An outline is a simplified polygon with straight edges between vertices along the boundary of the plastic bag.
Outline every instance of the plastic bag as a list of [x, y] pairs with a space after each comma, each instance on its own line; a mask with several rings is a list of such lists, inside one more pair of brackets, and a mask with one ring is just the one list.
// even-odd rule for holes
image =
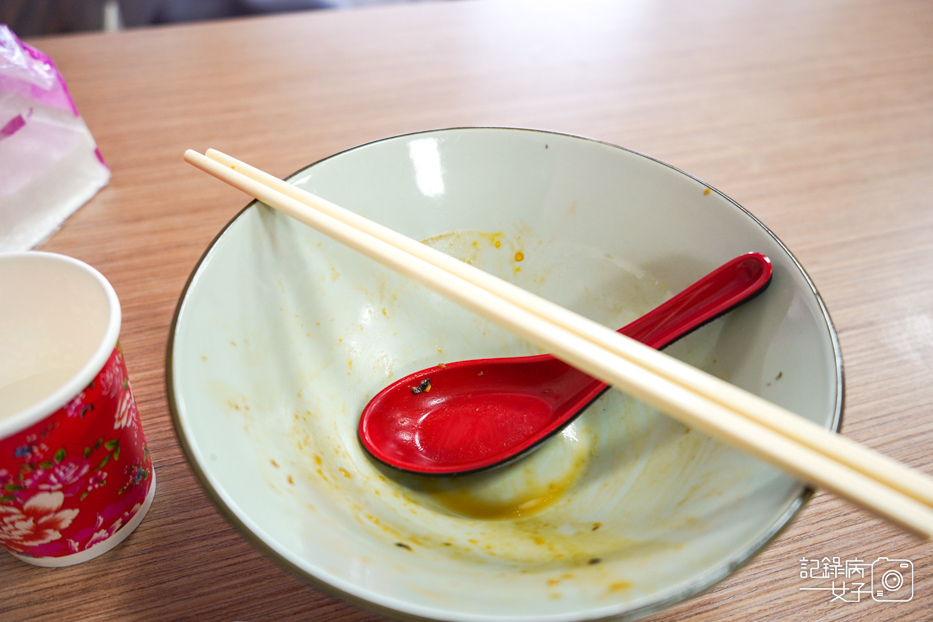
[[7, 26], [0, 24], [0, 251], [25, 250], [35, 247], [57, 230], [66, 219], [109, 182], [110, 173], [89, 130], [69, 94], [64, 80], [52, 60], [38, 50], [21, 42]]

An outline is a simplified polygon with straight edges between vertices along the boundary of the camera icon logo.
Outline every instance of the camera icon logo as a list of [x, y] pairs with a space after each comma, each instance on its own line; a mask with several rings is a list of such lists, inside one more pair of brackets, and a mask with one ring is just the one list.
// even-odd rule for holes
[[872, 599], [879, 602], [907, 602], [913, 598], [913, 565], [911, 561], [904, 559], [890, 559], [886, 557], [879, 557], [871, 565]]

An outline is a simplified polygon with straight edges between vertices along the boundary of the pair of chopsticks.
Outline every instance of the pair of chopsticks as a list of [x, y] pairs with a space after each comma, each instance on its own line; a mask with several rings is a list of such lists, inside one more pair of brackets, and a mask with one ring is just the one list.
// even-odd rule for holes
[[933, 478], [856, 443], [761, 398], [456, 259], [213, 149], [203, 155], [188, 149], [184, 160], [251, 196], [445, 296], [552, 353], [560, 359], [679, 420], [686, 425], [747, 452], [812, 485], [821, 486], [867, 510], [926, 539], [933, 537]]

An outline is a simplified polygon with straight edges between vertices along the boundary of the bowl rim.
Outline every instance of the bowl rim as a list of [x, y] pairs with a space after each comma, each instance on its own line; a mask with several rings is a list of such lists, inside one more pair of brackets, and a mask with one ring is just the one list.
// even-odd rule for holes
[[[472, 614], [458, 615], [449, 611], [426, 606], [357, 589], [352, 584], [338, 585], [300, 566], [254, 532], [226, 501], [222, 490], [215, 489], [207, 472], [199, 462], [191, 440], [185, 435], [183, 419], [176, 397], [173, 360], [178, 321], [191, 289], [201, 269], [216, 246], [232, 226], [248, 211], [262, 202], [254, 198], [234, 215], [213, 238], [193, 267], [179, 296], [170, 325], [165, 357], [165, 376], [167, 399], [175, 433], [188, 463], [204, 491], [219, 511], [241, 536], [267, 558], [294, 576], [320, 590], [363, 609], [386, 616], [421, 621], [481, 622], [531, 620], [529, 616]], [[361, 143], [326, 156], [296, 170], [283, 179], [289, 180], [322, 163], [377, 144], [432, 134], [467, 131], [495, 131], [535, 133], [583, 141], [616, 149], [651, 161], [704, 185], [753, 222], [778, 245], [802, 276], [815, 300], [828, 330], [833, 354], [836, 394], [832, 419], [826, 428], [837, 433], [842, 429], [845, 400], [844, 366], [839, 338], [826, 305], [813, 280], [791, 251], [766, 225], [747, 209], [713, 186], [683, 170], [647, 154], [603, 140], [577, 134], [527, 127], [499, 126], [452, 126], [401, 133]], [[680, 589], [659, 600], [631, 609], [621, 609], [616, 605], [589, 610], [586, 619], [602, 619], [609, 617], [636, 619], [667, 609], [704, 593], [748, 564], [787, 529], [814, 495], [815, 487], [804, 483], [801, 491], [785, 512], [772, 523], [770, 528], [727, 563], [719, 564], [700, 574]], [[583, 619], [577, 612], [546, 617], [547, 622], [575, 622]]]

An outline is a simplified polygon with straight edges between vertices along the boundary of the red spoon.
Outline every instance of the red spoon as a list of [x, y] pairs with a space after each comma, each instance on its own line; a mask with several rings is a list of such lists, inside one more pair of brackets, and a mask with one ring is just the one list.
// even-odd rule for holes
[[[543, 441], [561, 430], [609, 387], [548, 354], [532, 356], [473, 360], [443, 364], [420, 371], [392, 383], [375, 396], [363, 410], [358, 431], [363, 446], [373, 457], [391, 467], [409, 472], [428, 475], [452, 475], [468, 473], [507, 463], [537, 447]], [[770, 282], [772, 271], [770, 259], [759, 253], [747, 253], [727, 262], [655, 309], [617, 331], [659, 350], [761, 292]]]

